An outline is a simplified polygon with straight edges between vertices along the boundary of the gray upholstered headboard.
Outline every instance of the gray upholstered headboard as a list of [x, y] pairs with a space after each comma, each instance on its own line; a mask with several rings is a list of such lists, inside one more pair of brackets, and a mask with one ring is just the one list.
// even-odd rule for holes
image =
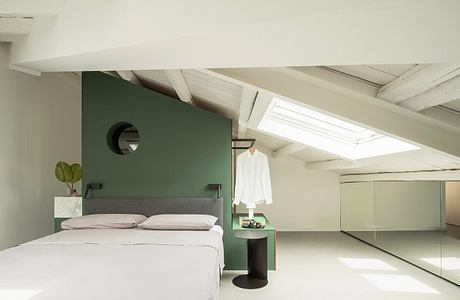
[[148, 217], [157, 214], [207, 214], [216, 216], [218, 219], [217, 224], [222, 226], [223, 222], [223, 200], [214, 198], [91, 198], [89, 199], [85, 199], [85, 214], [119, 213], [143, 214]]

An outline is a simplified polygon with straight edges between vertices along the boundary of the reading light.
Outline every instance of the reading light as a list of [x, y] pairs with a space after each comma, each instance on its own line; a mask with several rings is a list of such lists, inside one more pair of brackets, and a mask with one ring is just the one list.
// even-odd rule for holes
[[311, 109], [299, 104], [294, 103], [274, 97], [272, 101], [260, 122], [257, 128], [263, 131], [340, 156], [345, 158], [354, 160], [419, 149], [417, 146], [402, 141], [373, 131]]

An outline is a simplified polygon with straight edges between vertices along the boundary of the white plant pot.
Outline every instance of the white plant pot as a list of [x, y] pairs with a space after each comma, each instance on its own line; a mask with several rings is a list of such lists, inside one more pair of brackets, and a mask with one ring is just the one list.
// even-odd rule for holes
[[82, 197], [74, 197], [69, 196], [65, 197], [60, 196], [58, 197], [54, 197], [54, 218], [71, 218], [75, 217], [82, 216]]

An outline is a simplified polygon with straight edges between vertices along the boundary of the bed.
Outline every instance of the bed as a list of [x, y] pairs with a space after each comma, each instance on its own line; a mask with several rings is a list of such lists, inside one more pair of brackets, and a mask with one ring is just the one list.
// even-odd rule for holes
[[221, 273], [224, 266], [221, 221], [221, 199], [174, 199], [172, 203], [177, 205], [168, 205], [164, 198], [165, 208], [153, 199], [137, 199], [137, 203], [115, 198], [114, 206], [106, 200], [96, 201], [87, 207], [89, 213], [141, 213], [148, 216], [160, 213], [195, 213], [212, 214], [219, 217], [219, 224], [208, 231], [171, 231], [136, 229], [93, 229], [67, 230], [14, 247], [0, 252], [0, 299], [26, 299], [30, 300], [55, 299], [179, 299], [201, 300], [218, 299]]

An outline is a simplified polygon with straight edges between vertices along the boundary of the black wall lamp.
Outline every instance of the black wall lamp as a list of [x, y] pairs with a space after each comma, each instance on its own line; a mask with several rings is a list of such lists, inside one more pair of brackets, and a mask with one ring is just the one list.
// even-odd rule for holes
[[91, 190], [95, 190], [102, 189], [102, 183], [89, 183], [86, 185], [86, 189], [83, 197], [84, 199], [88, 199], [88, 195], [90, 191]]
[[220, 199], [221, 198], [221, 194], [222, 184], [208, 184], [207, 187], [208, 189], [213, 190], [217, 190], [217, 199]]

